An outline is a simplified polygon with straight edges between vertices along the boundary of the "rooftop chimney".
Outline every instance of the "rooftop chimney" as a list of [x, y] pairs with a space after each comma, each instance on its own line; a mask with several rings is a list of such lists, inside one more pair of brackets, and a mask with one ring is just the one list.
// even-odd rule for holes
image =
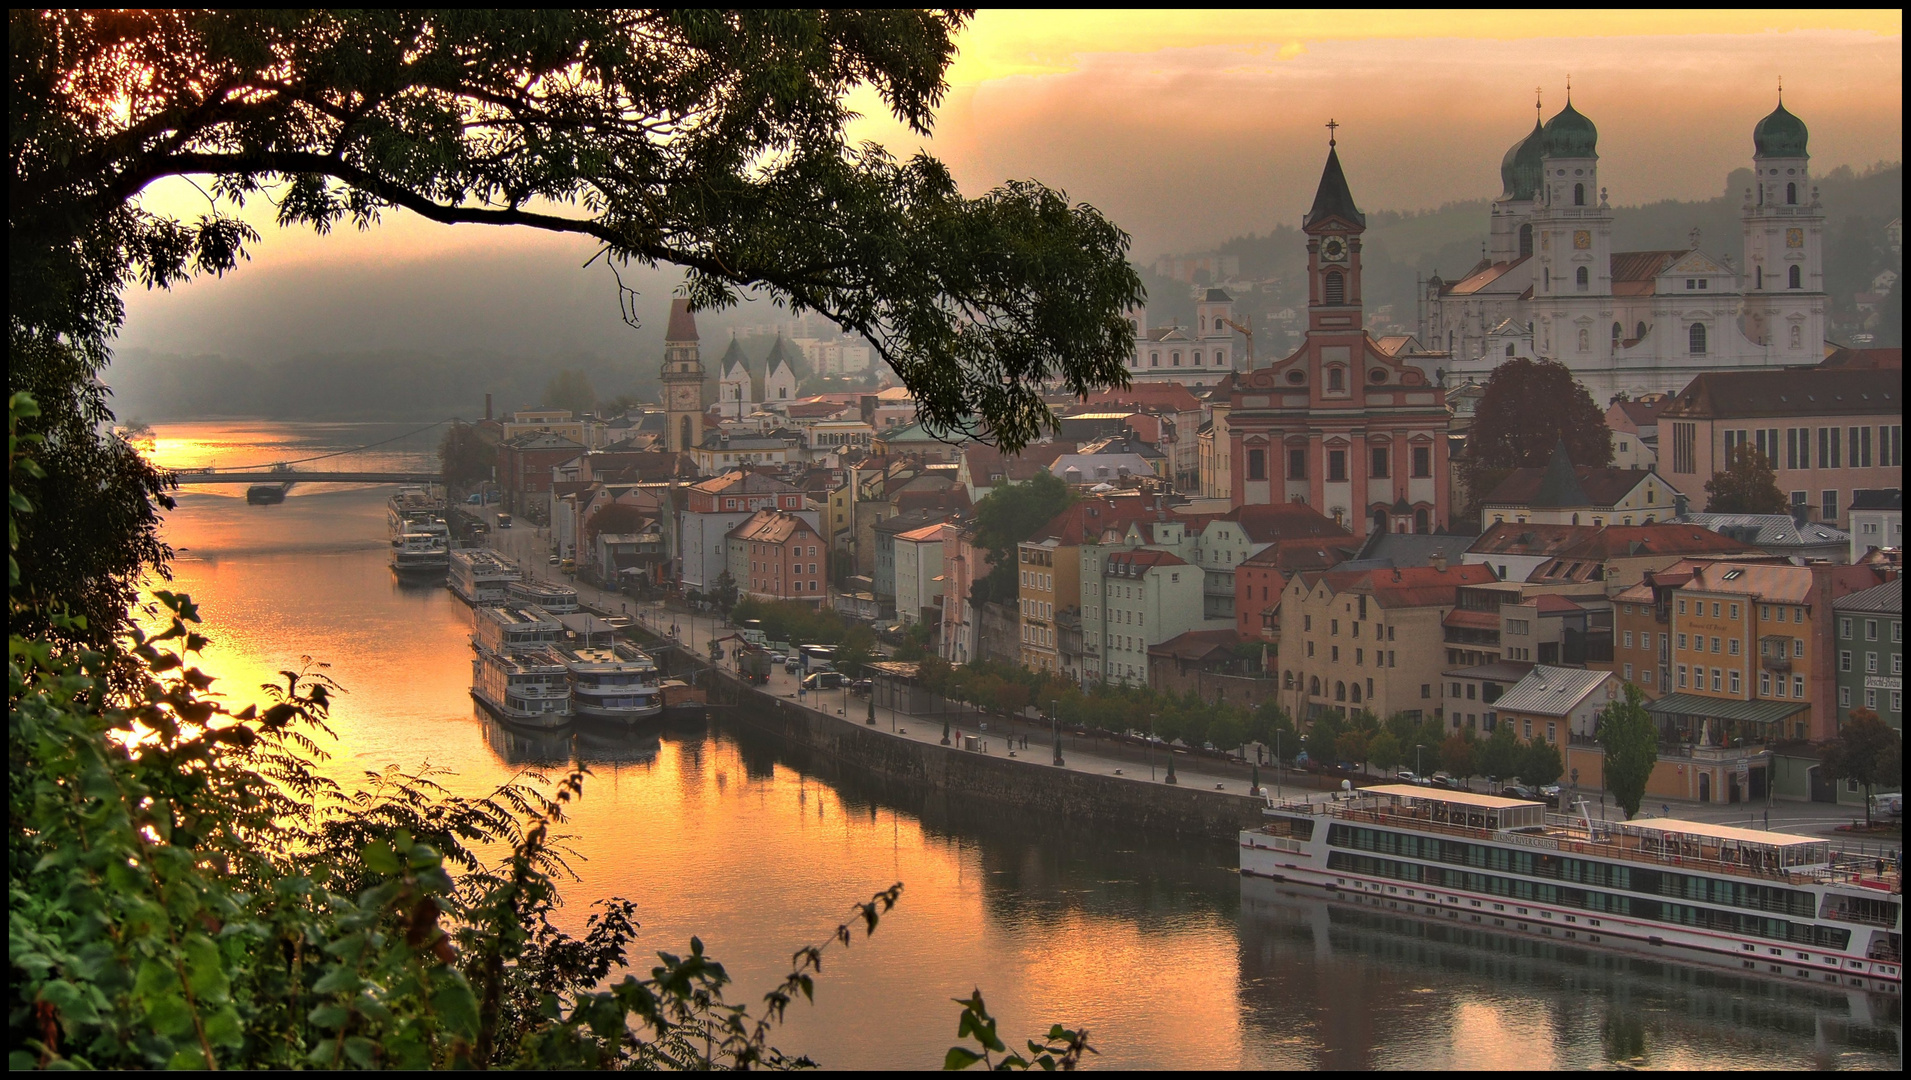
[[1447, 556], [1443, 553], [1437, 552], [1430, 558], [1430, 564], [1438, 573], [1444, 573], [1447, 568]]

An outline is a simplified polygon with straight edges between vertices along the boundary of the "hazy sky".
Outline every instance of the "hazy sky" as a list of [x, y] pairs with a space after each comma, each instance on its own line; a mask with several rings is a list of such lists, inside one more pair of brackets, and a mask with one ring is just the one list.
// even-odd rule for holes
[[[1500, 155], [1533, 125], [1535, 86], [1550, 117], [1563, 102], [1570, 75], [1573, 101], [1600, 129], [1601, 180], [1615, 205], [1717, 196], [1730, 170], [1749, 165], [1751, 127], [1772, 108], [1781, 77], [1787, 106], [1809, 125], [1814, 170], [1902, 159], [1902, 17], [1899, 12], [1507, 13], [983, 12], [964, 34], [934, 137], [926, 145], [973, 195], [1011, 178], [1036, 178], [1100, 209], [1133, 234], [1136, 257], [1199, 250], [1233, 235], [1299, 221], [1318, 179], [1329, 116], [1339, 122], [1340, 150], [1355, 197], [1364, 209], [1419, 209], [1497, 195]], [[371, 233], [283, 234], [264, 224], [265, 241], [237, 274], [156, 294], [130, 291], [122, 344], [173, 352], [266, 355], [369, 349], [655, 352], [672, 275], [644, 276], [646, 332], [623, 327], [608, 274], [578, 269], [592, 251], [587, 242], [478, 226], [442, 227], [396, 212]], [[868, 116], [851, 131], [904, 156], [922, 143], [888, 118], [872, 95], [855, 102]], [[148, 192], [149, 206], [197, 216], [205, 198], [181, 180]]]

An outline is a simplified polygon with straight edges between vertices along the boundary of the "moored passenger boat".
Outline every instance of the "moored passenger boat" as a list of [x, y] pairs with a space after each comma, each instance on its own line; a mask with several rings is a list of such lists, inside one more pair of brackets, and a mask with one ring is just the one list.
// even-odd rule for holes
[[1897, 862], [1847, 855], [1826, 840], [1738, 827], [1670, 819], [1608, 822], [1548, 813], [1541, 803], [1402, 785], [1383, 785], [1322, 801], [1288, 802], [1268, 807], [1264, 826], [1240, 833], [1240, 870], [1251, 875], [1420, 905], [1472, 923], [1592, 945], [1637, 943], [1682, 951], [1746, 970], [1898, 994], [1902, 981], [1902, 875]]
[[473, 605], [497, 604], [507, 602], [509, 584], [521, 579], [521, 571], [515, 562], [489, 549], [475, 548], [456, 551], [450, 554], [450, 570], [448, 585], [460, 598]]
[[573, 713], [582, 718], [630, 724], [659, 717], [664, 709], [657, 665], [646, 653], [627, 642], [615, 641], [607, 645], [562, 647], [557, 650], [569, 670]]
[[552, 649], [563, 633], [563, 626], [551, 615], [535, 607], [513, 608], [479, 606], [474, 609], [474, 626], [471, 644], [474, 652], [472, 696], [498, 719], [537, 729], [559, 728], [571, 722], [569, 671], [565, 660]]

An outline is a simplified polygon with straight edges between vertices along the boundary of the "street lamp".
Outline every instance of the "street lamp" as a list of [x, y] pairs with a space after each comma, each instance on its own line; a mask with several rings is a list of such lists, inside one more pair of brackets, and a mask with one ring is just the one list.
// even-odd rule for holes
[[1059, 721], [1058, 700], [1051, 699], [1051, 714], [1054, 736], [1054, 748], [1053, 765], [1060, 767], [1065, 765], [1062, 749], [1062, 744], [1059, 729]]
[[1422, 756], [1421, 752], [1425, 749], [1425, 745], [1416, 743], [1416, 768], [1415, 773], [1416, 777], [1424, 778]]
[[1147, 739], [1151, 774], [1151, 782], [1155, 780], [1154, 747], [1154, 740], [1153, 729], [1156, 718], [1155, 714], [1151, 713], [1149, 719], [1149, 726]]

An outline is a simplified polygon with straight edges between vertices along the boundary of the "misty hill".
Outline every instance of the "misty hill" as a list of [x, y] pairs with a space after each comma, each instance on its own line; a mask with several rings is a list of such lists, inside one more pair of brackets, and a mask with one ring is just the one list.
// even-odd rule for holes
[[[1423, 212], [1369, 211], [1363, 256], [1364, 290], [1369, 313], [1392, 305], [1391, 322], [1411, 331], [1417, 329], [1417, 283], [1437, 273], [1451, 280], [1466, 273], [1482, 258], [1490, 206], [1488, 199], [1451, 203]], [[1890, 251], [1884, 227], [1902, 213], [1902, 163], [1879, 163], [1861, 173], [1842, 165], [1817, 181], [1828, 221], [1825, 248], [1827, 287], [1833, 298], [1833, 334], [1844, 337], [1859, 328], [1855, 294], [1869, 291], [1881, 271], [1901, 271], [1901, 254]], [[1739, 219], [1746, 189], [1753, 185], [1749, 168], [1731, 172], [1721, 195], [1705, 201], [1664, 201], [1613, 210], [1615, 251], [1686, 247], [1690, 230], [1699, 229], [1703, 248], [1743, 263]], [[1305, 237], [1296, 226], [1281, 226], [1268, 233], [1236, 236], [1206, 254], [1238, 257], [1240, 281], [1278, 281], [1236, 298], [1257, 325], [1266, 325], [1268, 313], [1305, 304]], [[1195, 312], [1188, 285], [1141, 267], [1152, 324], [1191, 323]], [[1875, 345], [1900, 346], [1901, 302], [1893, 288]]]

